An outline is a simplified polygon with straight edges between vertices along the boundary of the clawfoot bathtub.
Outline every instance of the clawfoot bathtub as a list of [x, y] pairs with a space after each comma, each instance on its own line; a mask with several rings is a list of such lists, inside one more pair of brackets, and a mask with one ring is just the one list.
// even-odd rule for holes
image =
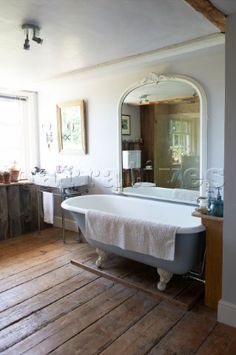
[[[186, 205], [160, 201], [145, 200], [132, 197], [112, 195], [87, 195], [67, 199], [62, 202], [62, 208], [71, 212], [79, 227], [86, 239], [91, 245], [95, 246], [98, 254], [98, 258], [96, 262], [97, 267], [102, 267], [106, 259], [107, 253], [112, 253], [129, 258], [134, 260], [157, 268], [160, 278], [157, 286], [159, 290], [164, 291], [173, 274], [185, 274], [193, 269], [197, 264], [204, 248], [205, 231], [204, 226], [200, 224], [198, 219], [191, 216], [195, 207]], [[107, 213], [111, 213], [117, 216], [126, 217], [157, 223], [179, 226], [175, 240], [175, 255], [173, 261], [161, 259], [148, 255], [129, 250], [125, 250], [113, 245], [103, 243], [94, 239], [90, 239], [86, 236], [85, 223], [86, 215], [89, 210], [95, 210]]]

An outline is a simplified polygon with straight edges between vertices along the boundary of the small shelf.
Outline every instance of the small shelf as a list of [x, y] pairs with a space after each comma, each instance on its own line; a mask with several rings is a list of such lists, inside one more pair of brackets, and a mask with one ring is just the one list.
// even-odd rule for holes
[[223, 222], [223, 217], [218, 217], [207, 214], [201, 213], [197, 211], [194, 211], [192, 214], [192, 216], [201, 218], [203, 219], [216, 221]]

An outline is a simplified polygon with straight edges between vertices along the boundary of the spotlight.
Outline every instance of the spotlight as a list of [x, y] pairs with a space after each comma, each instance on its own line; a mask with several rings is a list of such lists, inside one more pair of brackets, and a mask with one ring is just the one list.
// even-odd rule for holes
[[23, 48], [26, 50], [29, 50], [30, 48], [30, 42], [28, 38], [28, 30], [26, 36], [26, 37]]
[[41, 37], [36, 36], [36, 32], [39, 32], [39, 29], [35, 27], [34, 29], [33, 27], [33, 35], [32, 40], [39, 44], [42, 44], [43, 40], [44, 39], [39, 38]]
[[31, 29], [32, 33], [32, 40], [39, 44], [42, 44], [43, 40], [38, 36], [40, 29], [38, 26], [31, 24], [23, 24], [22, 27], [22, 29], [26, 31], [26, 36], [23, 48], [26, 50], [28, 50], [30, 49], [29, 32]]
[[38, 43], [38, 44], [42, 44], [43, 43], [43, 39], [39, 38], [40, 37], [33, 36], [32, 39], [34, 41]]

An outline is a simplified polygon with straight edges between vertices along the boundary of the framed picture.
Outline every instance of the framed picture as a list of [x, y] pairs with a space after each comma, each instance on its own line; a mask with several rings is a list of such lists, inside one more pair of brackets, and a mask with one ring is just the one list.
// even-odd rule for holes
[[64, 103], [57, 104], [57, 120], [58, 146], [59, 152], [86, 154], [86, 141], [85, 108], [85, 104], [83, 100], [77, 100]]
[[131, 120], [130, 115], [122, 115], [121, 119], [121, 123], [122, 135], [130, 135], [131, 133]]

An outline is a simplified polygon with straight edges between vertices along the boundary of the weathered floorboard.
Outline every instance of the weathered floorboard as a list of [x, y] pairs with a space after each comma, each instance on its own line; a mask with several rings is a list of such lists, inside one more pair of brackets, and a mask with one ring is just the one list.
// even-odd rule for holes
[[86, 285], [98, 278], [96, 275], [82, 271], [82, 272], [75, 276], [67, 280], [61, 284], [61, 283], [33, 297], [4, 311], [0, 313], [0, 329], [3, 329], [19, 320], [20, 320], [47, 306], [68, 295]]
[[44, 327], [48, 324], [65, 315], [78, 307], [106, 289], [112, 286], [112, 283], [107, 280], [98, 279], [92, 283], [85, 286], [49, 305], [27, 317], [20, 320], [19, 322], [15, 323], [1, 331], [0, 336], [0, 351], [2, 351], [39, 330]]
[[26, 283], [15, 287], [0, 294], [0, 312], [4, 311], [4, 310], [22, 302], [27, 299], [31, 298], [35, 295], [45, 291], [51, 288], [56, 285], [61, 283], [78, 274], [81, 273], [81, 269], [73, 267], [72, 265], [68, 264], [50, 272], [50, 275], [45, 274]]
[[171, 329], [165, 337], [154, 347], [152, 349], [149, 354], [151, 355], [155, 355], [159, 353], [164, 354], [170, 354], [174, 353], [179, 354], [192, 354], [196, 351], [212, 330], [217, 322], [210, 316], [209, 318], [208, 312], [203, 312], [200, 316], [197, 312], [189, 311], [175, 327]]
[[[10, 348], [6, 354], [17, 354], [21, 351], [27, 353], [27, 349], [29, 354], [38, 354], [47, 353], [59, 346], [72, 337], [88, 327], [88, 326], [104, 316], [106, 314], [129, 298], [133, 295], [136, 291], [125, 288], [121, 285], [112, 286], [112, 284], [110, 284], [110, 288], [96, 297], [94, 292], [90, 298], [91, 301], [84, 304], [78, 308], [74, 308], [73, 312], [66, 314], [66, 311], [60, 319], [56, 319], [54, 323], [51, 322], [46, 326], [30, 336], [29, 336], [21, 342]], [[110, 282], [107, 279], [106, 282]]]
[[124, 333], [101, 353], [103, 355], [111, 355], [109, 354], [118, 355], [123, 354], [136, 355], [140, 355], [145, 354], [151, 348], [155, 346], [160, 339], [164, 335], [183, 317], [184, 311], [173, 305], [168, 305], [164, 303], [160, 303], [150, 312], [136, 323]]
[[196, 353], [196, 355], [232, 355], [236, 354], [236, 347], [235, 328], [233, 328], [223, 324], [216, 324], [216, 325], [213, 329], [213, 330], [206, 339], [201, 345], [199, 349]]
[[25, 270], [21, 272], [10, 276], [0, 281], [0, 293], [14, 287], [22, 284], [31, 280], [35, 279], [35, 278], [48, 273], [51, 271], [55, 270], [62, 266], [70, 263], [70, 260], [72, 256], [80, 257], [82, 261], [86, 261], [94, 255], [94, 252], [90, 250], [86, 253], [86, 248], [80, 248], [83, 250], [78, 250], [72, 253], [64, 253], [62, 255], [41, 263]]
[[[198, 289], [197, 285], [180, 278], [173, 278], [165, 292], [165, 299], [176, 299], [176, 305], [152, 296], [152, 292], [156, 292], [156, 272], [145, 266], [125, 259], [118, 265], [113, 257], [106, 263], [104, 272], [111, 276], [111, 280], [84, 269], [94, 265], [95, 255], [94, 248], [85, 243], [79, 244], [75, 241], [77, 234], [67, 232], [67, 244], [62, 243], [60, 229], [51, 228], [40, 232], [5, 240], [0, 242], [0, 353], [12, 355], [26, 354], [31, 355], [54, 353], [59, 354], [89, 354], [117, 355], [166, 354], [229, 355], [236, 354], [236, 329], [216, 322], [216, 313], [199, 302], [189, 312], [177, 305], [181, 303], [191, 304]], [[78, 260], [84, 268], [71, 265], [70, 259]], [[116, 277], [124, 279], [125, 285], [115, 282]], [[150, 294], [140, 292], [141, 287], [151, 290]], [[130, 288], [134, 282], [137, 288]]]
[[[65, 353], [68, 355], [77, 353], [78, 354], [93, 354], [93, 349], [97, 349], [97, 353], [101, 351], [119, 336], [148, 312], [155, 307], [157, 303], [154, 299], [139, 292], [137, 294], [130, 298], [110, 312], [101, 319], [96, 322], [79, 334], [54, 351], [53, 354], [60, 354]], [[113, 322], [115, 318], [117, 322]]]
[[38, 265], [44, 262], [62, 255], [67, 252], [71, 252], [82, 247], [78, 243], [65, 245], [61, 242], [52, 243], [45, 246], [41, 246], [35, 250], [27, 252], [12, 258], [9, 258], [5, 263], [3, 259], [0, 262], [1, 271], [0, 280], [28, 269], [33, 266]]

